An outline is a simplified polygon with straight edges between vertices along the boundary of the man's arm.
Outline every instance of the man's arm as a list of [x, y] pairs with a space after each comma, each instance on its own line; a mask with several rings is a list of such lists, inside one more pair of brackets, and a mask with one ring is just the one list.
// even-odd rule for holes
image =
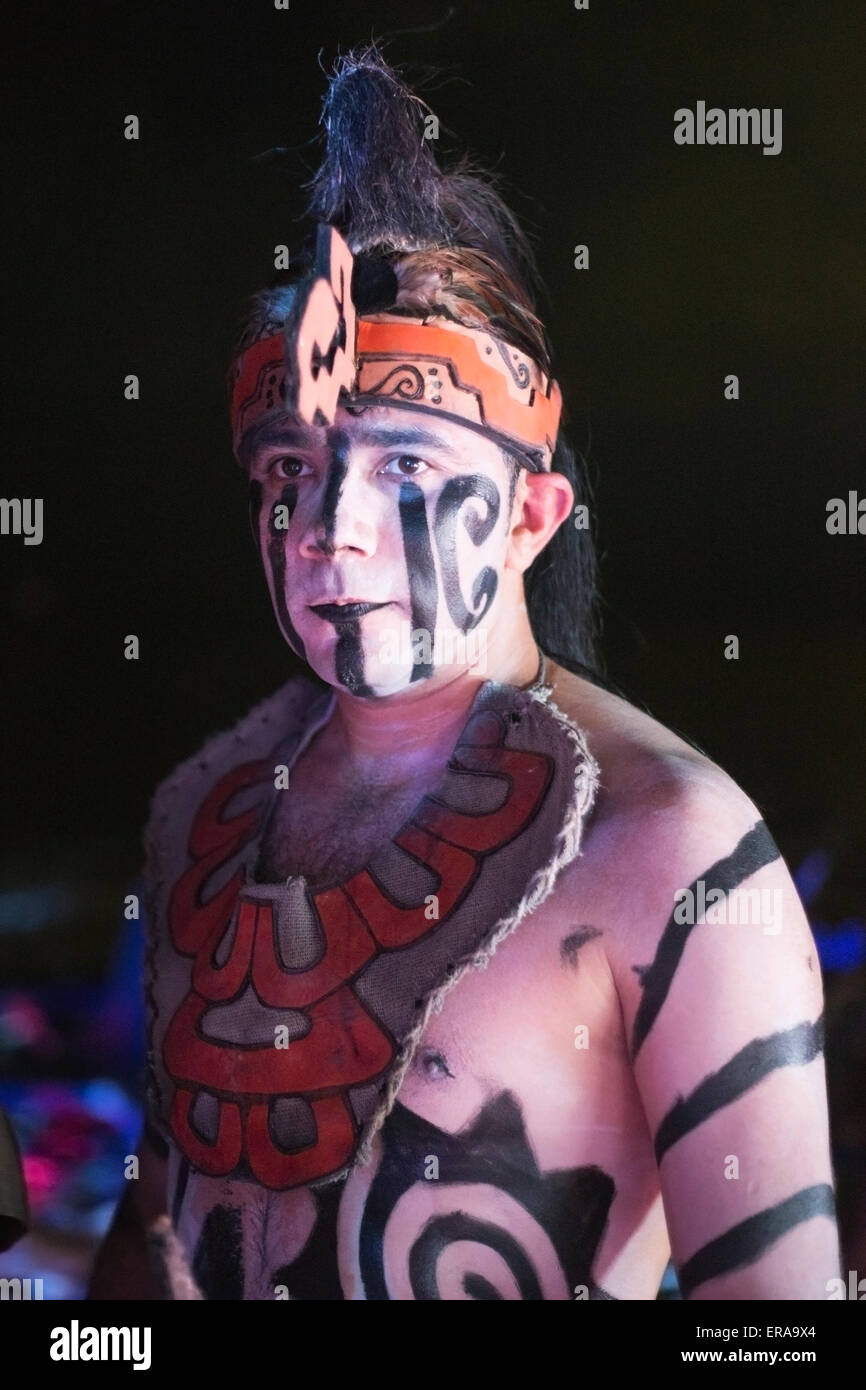
[[839, 1275], [839, 1248], [834, 1214], [822, 1032], [823, 997], [817, 951], [790, 875], [756, 808], [724, 773], [708, 765], [677, 774], [656, 789], [627, 832], [630, 894], [622, 901], [627, 919], [610, 952], [636, 1078], [656, 1152], [674, 1260], [685, 1299], [826, 1299], [827, 1281]]
[[112, 1224], [97, 1253], [87, 1294], [88, 1300], [161, 1300], [167, 1295], [151, 1269], [147, 1249], [146, 1232], [159, 1217], [166, 1216], [166, 1182], [167, 1160], [164, 1142], [145, 1126], [138, 1148], [139, 1174], [138, 1180], [129, 1180], [116, 1210]]

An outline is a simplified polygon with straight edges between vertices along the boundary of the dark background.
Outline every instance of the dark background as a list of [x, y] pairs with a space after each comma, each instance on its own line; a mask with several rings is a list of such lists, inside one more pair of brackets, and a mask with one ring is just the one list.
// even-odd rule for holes
[[[864, 536], [827, 535], [827, 500], [866, 487], [863, 441], [864, 8], [858, 3], [601, 3], [579, 13], [568, 0], [472, 3], [290, 3], [144, 3], [26, 6], [6, 31], [16, 58], [6, 86], [4, 262], [9, 324], [3, 495], [44, 497], [43, 545], [0, 537], [5, 809], [0, 866], [5, 891], [71, 884], [73, 908], [37, 912], [26, 931], [7, 913], [0, 924], [5, 984], [19, 990], [78, 977], [100, 985], [118, 947], [120, 902], [140, 864], [139, 835], [153, 787], [180, 759], [282, 682], [291, 670], [249, 536], [243, 480], [231, 456], [223, 377], [247, 296], [273, 279], [273, 246], [301, 247], [301, 183], [315, 170], [323, 71], [339, 51], [377, 35], [441, 119], [440, 157], [468, 150], [503, 177], [505, 194], [533, 237], [549, 296], [542, 308], [556, 352], [572, 441], [589, 456], [602, 561], [603, 649], [608, 676], [662, 721], [687, 735], [734, 776], [761, 808], [809, 900], [810, 916], [838, 945], [828, 987], [832, 1102], [848, 1231], [866, 1227], [855, 1211], [866, 1168], [862, 1077], [866, 1054], [862, 911], [866, 893]], [[784, 108], [782, 153], [764, 157], [760, 147], [677, 147], [673, 111], [706, 105]], [[133, 632], [142, 642], [139, 662], [123, 659], [123, 638]], [[124, 375], [141, 377], [141, 401], [123, 400]], [[589, 244], [590, 270], [573, 270], [575, 244]], [[723, 399], [725, 374], [740, 376], [740, 401]], [[127, 113], [141, 118], [139, 142], [122, 138]], [[724, 660], [726, 635], [740, 637], [739, 661]], [[17, 1075], [40, 1068], [18, 1048]]]

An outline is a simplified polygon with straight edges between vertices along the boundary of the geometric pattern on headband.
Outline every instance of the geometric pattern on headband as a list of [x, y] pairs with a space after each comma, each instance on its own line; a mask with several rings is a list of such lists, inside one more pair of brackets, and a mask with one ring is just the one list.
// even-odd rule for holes
[[284, 330], [255, 342], [236, 358], [231, 389], [231, 416], [235, 454], [246, 432], [272, 411], [284, 411], [309, 424], [332, 424], [338, 403], [390, 405], [440, 416], [484, 433], [511, 449], [534, 472], [550, 468], [563, 404], [559, 387], [529, 355], [486, 331], [439, 318], [421, 319], [393, 313], [376, 313], [359, 318], [351, 295], [353, 256], [336, 227], [318, 226], [315, 273], [300, 287]]

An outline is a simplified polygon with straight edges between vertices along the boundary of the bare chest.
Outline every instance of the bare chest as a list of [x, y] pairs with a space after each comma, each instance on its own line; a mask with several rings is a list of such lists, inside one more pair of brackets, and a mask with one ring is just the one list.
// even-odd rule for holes
[[[206, 1297], [257, 1299], [567, 1299], [576, 1295], [653, 1297], [667, 1254], [656, 1166], [623, 1035], [621, 1011], [604, 950], [604, 936], [614, 923], [598, 916], [585, 860], [580, 884], [563, 875], [548, 898], [499, 944], [486, 969], [465, 973], [430, 1017], [367, 1164], [355, 1163], [348, 1177], [317, 1185], [267, 1189], [253, 1180], [208, 1178], [179, 1162], [172, 1205], [178, 1231]], [[316, 893], [355, 875], [396, 834], [439, 781], [440, 769], [432, 769], [428, 784], [390, 790], [347, 784], [338, 767], [307, 758], [292, 768], [289, 788], [277, 795], [259, 843], [258, 882], [302, 876]], [[513, 837], [512, 849], [469, 912], [482, 926], [515, 906], [526, 886], [531, 860]], [[308, 1087], [355, 1055], [351, 1037], [337, 1016], [318, 1039], [317, 1069]], [[494, 815], [477, 797], [454, 814]], [[297, 1148], [273, 1130], [262, 1138], [291, 1154]], [[416, 839], [416, 860], [428, 875], [425, 843]], [[474, 855], [442, 862], [475, 865]], [[286, 885], [280, 897], [288, 900], [298, 885]], [[299, 1058], [305, 1038], [292, 1034]], [[436, 948], [436, 927], [429, 928], [429, 947]]]
[[289, 787], [278, 794], [260, 843], [258, 873], [260, 881], [283, 881], [290, 876], [303, 876], [313, 892], [347, 880], [365, 866], [377, 849], [399, 831], [435, 779], [408, 787], [384, 790], [357, 783], [348, 784], [320, 766], [293, 773]]
[[[186, 1186], [178, 1232], [209, 1284], [205, 1296], [253, 1299], [567, 1299], [577, 1297], [652, 1297], [667, 1255], [655, 1166], [620, 1029], [619, 1007], [606, 969], [601, 932], [574, 922], [555, 894], [500, 947], [485, 971], [472, 971], [447, 995], [441, 1013], [432, 1016], [367, 1165], [356, 1165], [346, 1181], [272, 1194], [252, 1184], [192, 1177]], [[619, 1256], [631, 1238], [629, 1271], [622, 1273]], [[226, 1267], [234, 1271], [233, 1294], [221, 1283]], [[231, 1255], [217, 1246], [229, 1234]]]

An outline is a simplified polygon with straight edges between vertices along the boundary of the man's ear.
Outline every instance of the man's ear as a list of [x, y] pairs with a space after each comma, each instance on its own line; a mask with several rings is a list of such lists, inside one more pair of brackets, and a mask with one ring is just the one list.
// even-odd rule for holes
[[515, 496], [506, 567], [525, 572], [573, 510], [574, 492], [571, 483], [563, 474], [556, 472], [533, 472], [522, 468]]

